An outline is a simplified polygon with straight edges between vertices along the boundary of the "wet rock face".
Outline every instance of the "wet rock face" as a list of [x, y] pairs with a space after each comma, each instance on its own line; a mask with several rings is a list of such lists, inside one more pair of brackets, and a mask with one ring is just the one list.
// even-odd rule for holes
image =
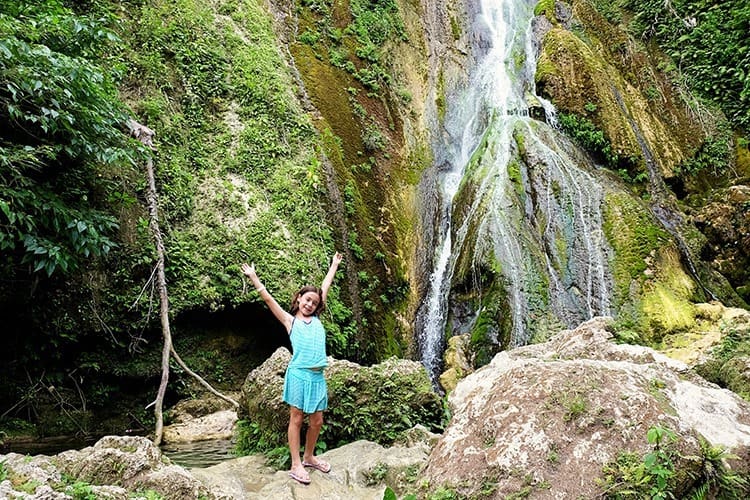
[[[750, 405], [729, 391], [723, 390], [690, 373], [686, 365], [668, 358], [648, 348], [613, 344], [604, 319], [596, 318], [572, 330], [562, 331], [546, 343], [527, 346], [498, 354], [491, 363], [460, 381], [449, 399], [453, 417], [443, 436], [431, 453], [425, 475], [431, 486], [446, 485], [468, 496], [478, 493], [483, 484], [493, 484], [493, 498], [503, 498], [530, 486], [544, 492], [545, 498], [593, 498], [603, 490], [597, 479], [603, 476], [603, 467], [626, 451], [641, 456], [652, 449], [646, 438], [648, 430], [656, 425], [673, 430], [678, 438], [675, 444], [682, 457], [700, 456], [699, 433], [713, 444], [730, 447], [739, 455], [745, 455], [750, 448]], [[675, 468], [681, 470], [694, 470], [695, 463], [680, 459]]]
[[718, 194], [713, 201], [704, 206], [694, 217], [695, 224], [708, 240], [702, 251], [704, 259], [711, 261], [715, 266], [729, 281], [735, 288], [745, 302], [750, 302], [750, 185], [735, 185]]

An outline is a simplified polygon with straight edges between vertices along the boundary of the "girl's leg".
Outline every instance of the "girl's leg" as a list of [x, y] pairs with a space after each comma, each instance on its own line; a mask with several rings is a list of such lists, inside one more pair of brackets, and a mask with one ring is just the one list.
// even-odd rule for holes
[[290, 405], [290, 419], [288, 427], [288, 443], [290, 451], [292, 464], [290, 472], [304, 480], [309, 480], [309, 476], [302, 465], [300, 458], [300, 434], [304, 417], [304, 413], [298, 408]]
[[303, 460], [307, 462], [311, 461], [314, 454], [315, 448], [323, 423], [323, 417], [322, 410], [309, 415], [309, 426], [307, 430], [305, 444]]
[[323, 417], [322, 410], [309, 415], [309, 425], [306, 436], [303, 460], [303, 464], [311, 466], [321, 471], [326, 473], [330, 471], [330, 465], [326, 462], [320, 459], [315, 458], [314, 454], [317, 441], [319, 435], [323, 424]]

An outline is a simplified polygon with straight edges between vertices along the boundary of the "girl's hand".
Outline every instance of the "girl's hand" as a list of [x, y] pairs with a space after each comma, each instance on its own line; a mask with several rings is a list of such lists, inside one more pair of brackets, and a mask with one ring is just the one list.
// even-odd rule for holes
[[249, 278], [257, 277], [257, 275], [255, 269], [254, 262], [251, 266], [246, 263], [241, 264], [241, 272], [246, 276]]
[[343, 259], [343, 257], [341, 253], [340, 252], [336, 252], [333, 257], [332, 262], [332, 264], [339, 265]]

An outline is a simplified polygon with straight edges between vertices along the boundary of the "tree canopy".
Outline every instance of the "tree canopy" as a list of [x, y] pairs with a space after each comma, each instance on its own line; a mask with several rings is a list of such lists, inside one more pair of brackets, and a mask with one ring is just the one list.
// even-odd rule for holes
[[0, 140], [0, 249], [6, 257], [1, 265], [13, 268], [28, 266], [31, 272], [68, 272], [78, 267], [81, 259], [104, 255], [115, 245], [112, 236], [117, 227], [117, 218], [97, 207], [96, 198], [108, 192], [105, 169], [130, 164], [137, 150], [123, 129], [129, 113], [118, 97], [117, 82], [118, 68], [104, 55], [118, 43], [118, 39], [108, 27], [109, 20], [77, 15], [57, 0], [28, 2], [8, 1], [0, 11]]

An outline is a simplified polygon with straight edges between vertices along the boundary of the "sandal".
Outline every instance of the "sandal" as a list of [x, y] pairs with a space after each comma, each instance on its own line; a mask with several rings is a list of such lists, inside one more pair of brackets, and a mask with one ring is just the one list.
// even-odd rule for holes
[[289, 475], [291, 478], [304, 485], [307, 485], [311, 483], [311, 481], [309, 477], [304, 477], [308, 475], [306, 473], [305, 476], [298, 474], [293, 471], [289, 471]]
[[305, 467], [311, 467], [321, 472], [326, 473], [330, 472], [332, 466], [327, 462], [323, 460], [317, 459], [313, 462], [303, 461], [302, 464]]

